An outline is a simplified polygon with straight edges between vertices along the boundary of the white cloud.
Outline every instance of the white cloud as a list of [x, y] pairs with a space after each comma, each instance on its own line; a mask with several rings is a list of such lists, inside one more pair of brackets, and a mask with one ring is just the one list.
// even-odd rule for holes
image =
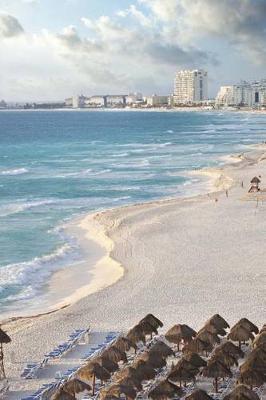
[[[26, 33], [17, 18], [8, 14], [0, 14], [0, 52], [7, 55], [1, 63], [1, 71], [0, 98], [39, 99], [57, 99], [80, 92], [91, 93], [142, 90], [148, 93], [170, 91], [175, 69], [183, 67], [209, 67], [216, 63], [215, 55], [201, 48], [205, 43], [205, 38], [222, 38], [227, 40], [233, 48], [244, 50], [244, 53], [260, 61], [266, 60], [266, 51], [264, 45], [266, 20], [266, 0], [257, 0], [255, 8], [253, 0], [134, 0], [132, 4], [111, 16], [107, 14], [93, 20], [90, 15], [81, 18], [82, 30], [78, 26], [70, 25], [57, 32], [44, 30], [34, 34]], [[81, 23], [76, 19], [75, 24]]]
[[10, 15], [6, 14], [0, 14], [0, 37], [5, 38], [10, 38], [21, 35], [24, 31], [24, 30], [18, 20], [14, 17]]
[[156, 19], [164, 24], [163, 30], [168, 36], [177, 37], [184, 43], [190, 43], [204, 36], [209, 37], [219, 37], [227, 40], [229, 45], [240, 51], [244, 50], [246, 55], [254, 62], [260, 62], [264, 63], [266, 60], [266, 50], [265, 46], [266, 32], [266, 0], [162, 0], [138, 0], [139, 4], [146, 6]]
[[152, 27], [153, 23], [152, 19], [148, 17], [134, 5], [130, 5], [128, 9], [123, 10], [119, 10], [116, 14], [120, 17], [125, 18], [128, 16], [131, 16], [135, 18], [139, 24], [143, 26], [144, 27]]

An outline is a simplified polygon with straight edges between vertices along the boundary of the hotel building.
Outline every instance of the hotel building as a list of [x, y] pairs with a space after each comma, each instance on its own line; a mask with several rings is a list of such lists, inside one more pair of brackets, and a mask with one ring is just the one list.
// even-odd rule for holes
[[266, 105], [266, 80], [262, 80], [251, 83], [244, 81], [237, 85], [226, 86], [222, 86], [217, 94], [215, 103], [217, 107], [228, 107], [232, 106], [243, 107], [258, 107]]
[[173, 100], [175, 105], [182, 104], [190, 104], [199, 103], [208, 99], [208, 73], [203, 70], [182, 70], [177, 72], [175, 79]]

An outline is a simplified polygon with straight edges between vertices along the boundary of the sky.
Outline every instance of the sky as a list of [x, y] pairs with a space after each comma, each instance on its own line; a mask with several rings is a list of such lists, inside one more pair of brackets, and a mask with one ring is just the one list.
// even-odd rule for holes
[[172, 93], [174, 77], [177, 70], [201, 68], [207, 70], [209, 75], [209, 97], [215, 97], [219, 86], [236, 83], [242, 79], [251, 80], [266, 78], [266, 0], [0, 0], [0, 98], [9, 101], [59, 101], [77, 94], [124, 94], [137, 91], [147, 95]]

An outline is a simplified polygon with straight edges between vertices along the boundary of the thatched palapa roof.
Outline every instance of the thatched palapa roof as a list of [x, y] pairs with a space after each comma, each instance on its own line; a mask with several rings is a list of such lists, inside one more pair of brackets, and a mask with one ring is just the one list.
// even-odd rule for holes
[[195, 331], [187, 325], [183, 324], [178, 324], [176, 325], [175, 325], [166, 332], [165, 337], [169, 342], [177, 344], [181, 342], [181, 340], [189, 341], [194, 337], [196, 336], [196, 331]]
[[65, 391], [62, 388], [60, 389], [53, 395], [52, 400], [76, 400], [74, 395], [71, 394]]
[[235, 325], [231, 330], [229, 334], [228, 335], [228, 339], [230, 339], [233, 341], [241, 342], [244, 341], [253, 340], [254, 338], [253, 334], [248, 330], [241, 325]]
[[127, 358], [126, 353], [120, 350], [114, 345], [113, 345], [104, 350], [101, 357], [106, 358], [116, 363], [120, 361], [127, 362]]
[[218, 378], [231, 377], [232, 375], [230, 369], [221, 362], [217, 360], [210, 360], [207, 365], [202, 371], [202, 375], [206, 377], [213, 378]]
[[236, 358], [243, 358], [244, 356], [244, 352], [238, 347], [231, 342], [229, 341], [223, 343], [222, 344], [214, 349], [214, 354], [219, 353], [222, 351], [223, 353], [227, 353], [234, 356]]
[[244, 385], [238, 385], [228, 396], [227, 394], [224, 398], [224, 400], [260, 400], [257, 394], [248, 388]]
[[92, 362], [87, 365], [83, 367], [78, 371], [78, 375], [81, 379], [90, 380], [95, 376], [96, 378], [101, 380], [102, 381], [107, 381], [111, 376], [109, 372], [104, 368], [97, 363]]
[[115, 398], [119, 399], [122, 393], [123, 394], [124, 394], [128, 400], [133, 400], [136, 398], [136, 394], [137, 394], [134, 388], [133, 387], [120, 384], [113, 384], [107, 388], [103, 389], [100, 394], [100, 398], [101, 400], [108, 399], [115, 399]]
[[88, 384], [76, 378], [75, 378], [68, 381], [63, 385], [63, 389], [64, 391], [69, 393], [74, 396], [75, 396], [75, 394], [81, 393], [85, 391], [91, 391], [92, 389], [92, 387]]
[[139, 355], [136, 361], [136, 365], [138, 365], [139, 362], [143, 361], [150, 365], [153, 368], [161, 368], [165, 366], [166, 364], [165, 358], [158, 352], [152, 352], [146, 351]]
[[2, 343], [6, 344], [11, 342], [11, 339], [5, 331], [0, 328], [0, 343]]
[[260, 183], [261, 182], [259, 178], [256, 176], [253, 178], [252, 179], [250, 182], [253, 183]]
[[187, 400], [213, 400], [205, 391], [198, 389], [194, 391], [194, 392], [184, 398]]
[[206, 321], [205, 325], [209, 324], [213, 325], [218, 329], [225, 329], [230, 328], [230, 326], [226, 320], [218, 314], [214, 314], [208, 321]]
[[159, 354], [165, 358], [169, 357], [170, 356], [174, 355], [174, 353], [172, 349], [165, 343], [162, 341], [158, 341], [150, 348], [149, 352], [151, 353], [155, 352], [153, 353]]
[[167, 380], [164, 380], [161, 382], [154, 388], [148, 393], [148, 398], [151, 398], [155, 400], [159, 400], [172, 399], [175, 395], [182, 396], [183, 392], [181, 388], [173, 384]]
[[163, 327], [163, 325], [162, 321], [161, 321], [156, 317], [152, 314], [149, 314], [145, 316], [140, 322], [140, 323], [144, 321], [147, 322], [155, 328], [158, 329], [159, 327]]
[[120, 350], [122, 352], [126, 352], [132, 349], [136, 350], [137, 348], [136, 344], [132, 342], [127, 338], [123, 337], [119, 337], [114, 343], [114, 346]]
[[240, 325], [244, 327], [244, 328], [252, 333], [258, 334], [259, 332], [259, 331], [258, 327], [249, 320], [247, 318], [243, 318], [239, 320], [236, 325]]
[[191, 364], [198, 368], [203, 367], [207, 365], [207, 362], [196, 353], [195, 353], [188, 352], [183, 355], [183, 359], [184, 359], [190, 363]]

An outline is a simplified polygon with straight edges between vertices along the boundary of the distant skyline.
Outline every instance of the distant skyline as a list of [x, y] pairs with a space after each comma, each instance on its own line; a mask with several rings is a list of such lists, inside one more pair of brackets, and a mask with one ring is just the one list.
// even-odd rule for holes
[[220, 85], [236, 83], [241, 79], [249, 80], [266, 78], [266, 49], [265, 45], [266, 33], [266, 0], [87, 0], [0, 0], [0, 98], [9, 101], [52, 101], [83, 93], [89, 95], [100, 93], [126, 93], [140, 91], [148, 95], [153, 93], [168, 94], [173, 91], [174, 76], [178, 69], [191, 68], [203, 68], [209, 72], [209, 96], [214, 97]]

